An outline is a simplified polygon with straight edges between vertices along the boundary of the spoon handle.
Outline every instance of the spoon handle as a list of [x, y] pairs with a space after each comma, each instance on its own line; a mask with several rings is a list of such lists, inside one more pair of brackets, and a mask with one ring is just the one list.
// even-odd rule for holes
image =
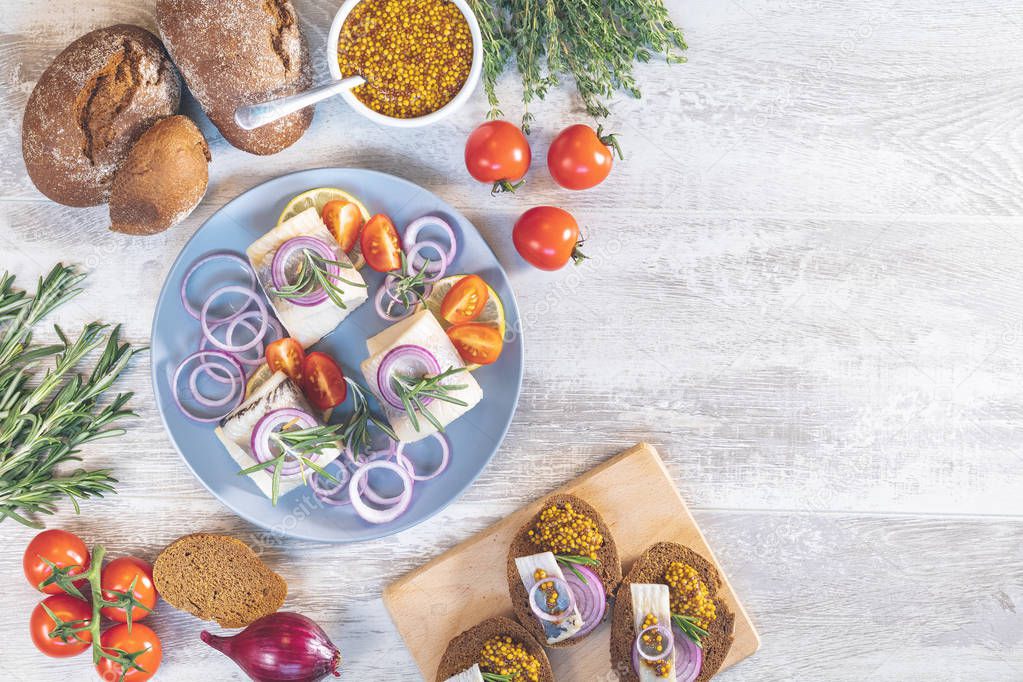
[[355, 75], [341, 80], [336, 80], [300, 93], [262, 103], [240, 107], [235, 111], [235, 121], [242, 129], [251, 130], [260, 127], [347, 90], [366, 83], [362, 76]]

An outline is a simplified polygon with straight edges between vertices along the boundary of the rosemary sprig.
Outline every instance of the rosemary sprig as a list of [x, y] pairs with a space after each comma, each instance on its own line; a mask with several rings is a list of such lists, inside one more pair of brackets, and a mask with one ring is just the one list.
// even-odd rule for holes
[[404, 308], [409, 309], [418, 302], [425, 301], [426, 276], [432, 261], [426, 260], [421, 269], [416, 272], [410, 272], [406, 255], [402, 252], [400, 256], [401, 265], [399, 269], [388, 273], [394, 279], [389, 289], [391, 299], [388, 303], [388, 314], [391, 310], [395, 302], [399, 302]]
[[271, 498], [272, 505], [276, 506], [280, 493], [280, 484], [283, 466], [288, 458], [293, 458], [298, 460], [303, 481], [305, 481], [305, 467], [308, 467], [324, 478], [334, 483], [340, 482], [335, 477], [313, 461], [310, 456], [318, 454], [331, 447], [338, 447], [340, 426], [316, 426], [303, 429], [282, 430], [272, 433], [270, 438], [278, 443], [281, 448], [280, 454], [268, 460], [240, 470], [237, 475], [249, 475], [272, 467]]
[[692, 617], [679, 614], [672, 614], [672, 621], [683, 633], [699, 647], [702, 648], [702, 644], [701, 639], [709, 635], [709, 632], [697, 624]]
[[349, 449], [355, 459], [367, 447], [370, 441], [368, 430], [368, 425], [371, 423], [381, 430], [394, 441], [398, 440], [396, 435], [390, 427], [371, 414], [366, 389], [348, 377], [344, 377], [352, 393], [353, 403], [353, 412], [340, 428], [340, 439]]
[[578, 578], [585, 584], [588, 582], [584, 574], [576, 568], [577, 564], [590, 567], [600, 566], [601, 562], [599, 560], [584, 556], [578, 555], [555, 555], [555, 558], [558, 563], [568, 568]]
[[481, 672], [484, 682], [512, 682], [518, 675], [518, 673], [502, 674], [487, 672]]
[[333, 303], [342, 309], [347, 309], [344, 299], [345, 291], [339, 286], [339, 282], [355, 287], [365, 288], [367, 284], [352, 281], [330, 271], [330, 267], [353, 269], [352, 265], [326, 258], [309, 249], [303, 249], [302, 254], [303, 260], [299, 263], [294, 282], [282, 287], [269, 289], [272, 295], [288, 300], [300, 299], [318, 290], [324, 291]]
[[465, 407], [469, 404], [449, 394], [452, 392], [464, 389], [468, 386], [464, 384], [445, 384], [441, 382], [445, 379], [466, 370], [462, 368], [450, 368], [434, 376], [413, 377], [400, 374], [394, 374], [395, 386], [395, 391], [401, 400], [415, 431], [420, 431], [419, 422], [416, 415], [416, 409], [425, 418], [439, 431], [443, 432], [443, 426], [423, 403], [423, 398], [430, 398], [456, 405]]

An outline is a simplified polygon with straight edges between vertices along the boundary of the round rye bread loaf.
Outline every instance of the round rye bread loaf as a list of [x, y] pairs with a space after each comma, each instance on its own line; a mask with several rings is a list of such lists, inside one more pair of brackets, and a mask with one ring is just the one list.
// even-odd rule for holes
[[192, 93], [213, 123], [232, 146], [254, 154], [267, 155], [281, 151], [296, 142], [312, 124], [313, 108], [308, 108], [251, 131], [245, 130], [236, 124], [234, 114], [239, 107], [283, 97], [308, 89], [312, 82], [309, 56], [292, 2], [284, 0], [157, 0], [157, 21], [160, 34]]
[[484, 621], [463, 632], [451, 640], [441, 659], [435, 681], [442, 682], [470, 668], [480, 662], [480, 655], [485, 642], [494, 637], [510, 637], [512, 641], [519, 644], [540, 663], [539, 682], [554, 682], [553, 670], [542, 646], [517, 623], [505, 617], [495, 617]]
[[177, 112], [180, 101], [181, 84], [179, 75], [156, 36], [139, 27], [123, 24], [95, 30], [77, 39], [58, 55], [40, 77], [28, 100], [22, 126], [22, 151], [29, 176], [37, 188], [50, 199], [69, 206], [93, 206], [106, 202], [115, 172], [138, 137], [156, 121]]
[[639, 678], [632, 666], [632, 649], [636, 636], [630, 585], [634, 583], [665, 583], [665, 574], [671, 563], [680, 562], [693, 567], [707, 587], [711, 598], [715, 602], [717, 616], [710, 624], [708, 629], [709, 635], [702, 639], [703, 665], [696, 682], [705, 682], [718, 672], [733, 641], [734, 623], [735, 617], [718, 594], [721, 584], [721, 579], [714, 565], [692, 549], [676, 543], [662, 542], [652, 546], [638, 559], [622, 582], [616, 601], [612, 621], [610, 648], [612, 667], [618, 674], [621, 682], [638, 682]]
[[[622, 567], [616, 544], [609, 528], [597, 510], [582, 499], [573, 495], [559, 494], [545, 499], [539, 511], [514, 536], [507, 555], [507, 577], [511, 601], [517, 619], [536, 640], [552, 648], [562, 648], [574, 646], [590, 635], [593, 631], [580, 637], [576, 636], [553, 644], [547, 644], [542, 624], [530, 609], [528, 592], [522, 582], [515, 562], [517, 558], [551, 550], [548, 546], [534, 543], [528, 532], [536, 527], [544, 510], [554, 506], [570, 504], [575, 511], [591, 520], [604, 540], [596, 553], [600, 565], [590, 567], [600, 578], [609, 599], [613, 597], [622, 578]], [[569, 569], [562, 569], [566, 574]]]

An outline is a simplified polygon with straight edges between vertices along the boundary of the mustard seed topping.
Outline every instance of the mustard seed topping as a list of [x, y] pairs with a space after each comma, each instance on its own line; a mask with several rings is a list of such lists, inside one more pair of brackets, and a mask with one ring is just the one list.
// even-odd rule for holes
[[559, 505], [552, 505], [542, 510], [537, 524], [528, 533], [530, 540], [536, 545], [557, 555], [578, 555], [597, 560], [597, 552], [602, 547], [604, 540], [594, 521], [587, 516], [576, 511], [570, 502]]
[[691, 617], [696, 624], [705, 629], [717, 618], [716, 603], [711, 599], [708, 587], [700, 578], [699, 572], [691, 566], [680, 562], [673, 562], [668, 568], [664, 576], [666, 584], [670, 587], [672, 613], [683, 615]]
[[[667, 645], [661, 632], [647, 633], [642, 631], [659, 624], [658, 619], [654, 614], [648, 613], [643, 620], [640, 635], [644, 651], [654, 654], [659, 654], [663, 653]], [[655, 675], [659, 677], [667, 677], [671, 675], [672, 669], [672, 661], [670, 656], [665, 659], [654, 661], [643, 659], [643, 663], [652, 669]]]
[[540, 662], [533, 656], [520, 644], [507, 636], [495, 636], [484, 642], [479, 661], [480, 671], [501, 675], [515, 675], [517, 681], [521, 679], [529, 682], [538, 682], [541, 668]]

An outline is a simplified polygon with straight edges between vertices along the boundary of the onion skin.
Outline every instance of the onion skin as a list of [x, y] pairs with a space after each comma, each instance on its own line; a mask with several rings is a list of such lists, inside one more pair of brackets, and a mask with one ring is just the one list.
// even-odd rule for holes
[[237, 635], [227, 637], [215, 635], [204, 630], [199, 634], [202, 641], [229, 657], [255, 682], [317, 682], [331, 676], [340, 677], [341, 654], [320, 626], [306, 616], [290, 612], [278, 612], [256, 620]]

